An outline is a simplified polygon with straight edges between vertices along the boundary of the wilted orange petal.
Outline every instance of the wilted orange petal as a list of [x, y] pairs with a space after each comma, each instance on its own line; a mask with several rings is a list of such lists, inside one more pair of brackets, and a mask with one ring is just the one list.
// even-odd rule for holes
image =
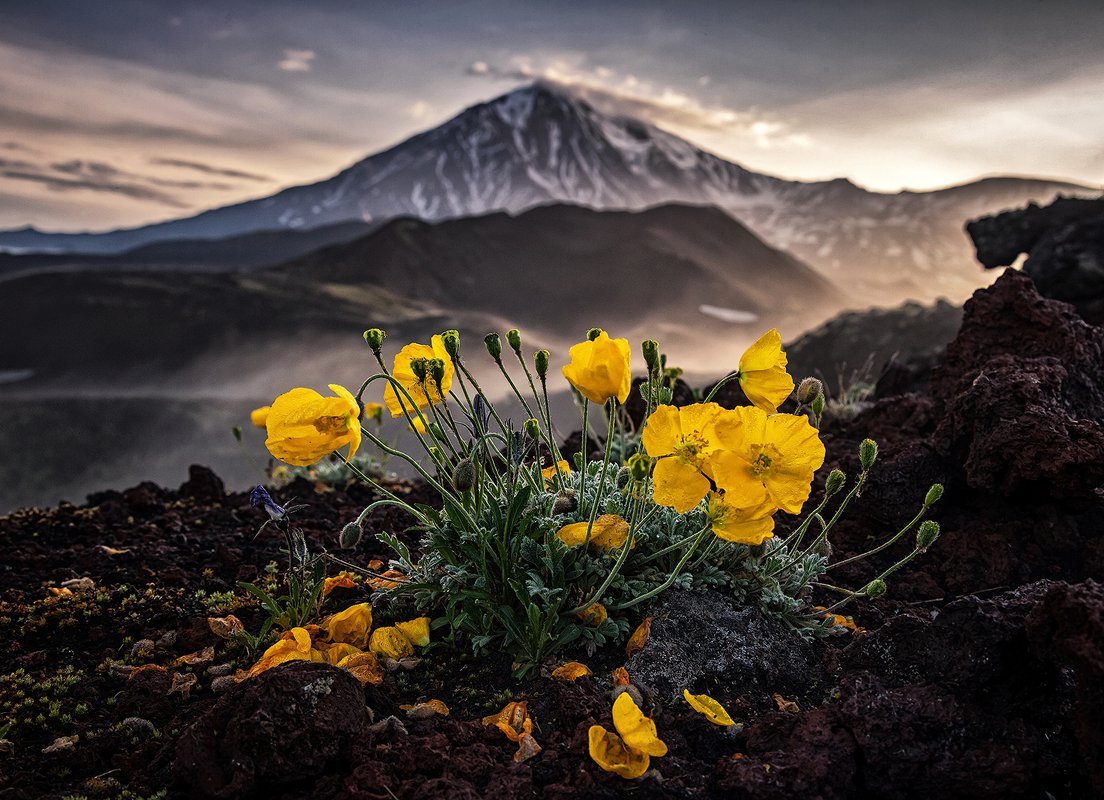
[[207, 621], [210, 629], [215, 635], [222, 639], [227, 640], [231, 639], [241, 634], [245, 628], [242, 623], [235, 615], [229, 615], [225, 617], [209, 617]]
[[551, 677], [569, 682], [573, 682], [581, 677], [588, 676], [593, 674], [592, 670], [584, 664], [580, 662], [569, 662], [551, 671]]
[[355, 577], [352, 573], [346, 572], [341, 572], [338, 575], [324, 579], [322, 592], [323, 596], [327, 596], [336, 589], [341, 588], [355, 588], [356, 584]]
[[201, 650], [181, 656], [176, 659], [175, 664], [179, 666], [199, 666], [208, 663], [214, 659], [214, 646], [209, 646]]
[[784, 699], [779, 693], [774, 693], [772, 696], [779, 710], [788, 713], [798, 713], [800, 709], [797, 703], [793, 701]]
[[400, 709], [406, 712], [408, 717], [412, 719], [427, 719], [436, 716], [448, 716], [450, 712], [448, 707], [443, 701], [436, 699], [432, 699], [427, 701], [414, 704], [408, 704], [400, 705]]
[[500, 712], [484, 717], [481, 723], [485, 726], [495, 726], [505, 734], [511, 741], [518, 742], [522, 736], [532, 733], [533, 723], [527, 712], [527, 701], [518, 701], [508, 703]]
[[535, 756], [540, 753], [542, 749], [533, 736], [529, 734], [523, 734], [518, 743], [518, 748], [513, 758], [515, 762], [521, 763]]
[[630, 656], [642, 649], [649, 639], [651, 626], [655, 617], [649, 616], [644, 619], [636, 629], [628, 641], [626, 647], [626, 654]]
[[578, 613], [577, 616], [583, 623], [591, 627], [599, 627], [608, 617], [608, 613], [605, 607], [600, 603], [594, 603]]
[[613, 686], [626, 686], [630, 684], [629, 673], [625, 667], [618, 667], [613, 671], [612, 676]]
[[405, 574], [397, 570], [390, 569], [377, 576], [367, 576], [366, 583], [374, 590], [379, 591], [394, 588], [407, 579]]
[[337, 664], [338, 667], [347, 671], [363, 685], [378, 685], [382, 684], [384, 676], [375, 653], [369, 652], [361, 652], [346, 657]]

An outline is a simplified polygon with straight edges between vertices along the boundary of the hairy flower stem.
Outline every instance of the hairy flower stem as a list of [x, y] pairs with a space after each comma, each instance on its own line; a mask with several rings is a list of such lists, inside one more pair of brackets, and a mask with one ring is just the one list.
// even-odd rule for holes
[[541, 397], [537, 390], [530, 371], [520, 351], [515, 351], [516, 357], [521, 365], [528, 382], [544, 427], [545, 441], [550, 453], [553, 464], [557, 477], [557, 484], [562, 485], [564, 476], [559, 463], [562, 457], [559, 447], [555, 440], [550, 410], [547, 404], [547, 395], [546, 382], [542, 377], [541, 381], [544, 392], [545, 404], [542, 409]]
[[491, 415], [500, 429], [504, 434], [508, 431], [507, 427], [499, 416], [493, 405], [474, 377], [461, 360], [457, 357], [455, 364], [463, 374], [471, 383], [477, 394], [482, 396], [485, 404]]
[[696, 534], [693, 542], [667, 578], [662, 584], [624, 603], [610, 606], [608, 610], [624, 610], [640, 604], [665, 591], [676, 581], [682, 569], [690, 558], [694, 554], [704, 537], [710, 530], [708, 523]]
[[711, 402], [714, 397], [721, 388], [728, 383], [739, 378], [739, 371], [734, 371], [721, 379], [717, 383], [705, 397], [703, 401], [705, 403]]
[[589, 411], [589, 400], [583, 396], [582, 401], [582, 426], [580, 450], [581, 461], [580, 470], [580, 479], [579, 494], [581, 498], [584, 495], [587, 475], [588, 447], [589, 439], [588, 435], [589, 427], [588, 417]]
[[[802, 551], [797, 555], [801, 557], [806, 556], [826, 540], [830, 531], [842, 515], [851, 501], [861, 493], [869, 474], [869, 470], [864, 470], [860, 475], [855, 485], [843, 499], [835, 512], [814, 540]], [[814, 518], [818, 515], [814, 513]]]
[[[910, 553], [892, 565], [874, 579], [872, 580], [883, 580], [904, 566], [922, 551], [918, 548], [914, 548]], [[866, 597], [866, 592], [858, 591], [844, 598], [826, 609], [823, 614], [833, 613], [838, 609], [844, 607], [857, 597]]]
[[865, 552], [834, 563], [828, 566], [826, 570], [831, 570], [842, 566], [863, 560], [887, 549], [904, 536], [918, 524], [919, 524], [930, 508], [925, 505], [918, 514], [893, 536], [881, 544]]
[[[583, 544], [584, 550], [589, 544], [593, 527], [597, 518], [604, 496], [606, 485], [606, 472], [611, 459], [613, 436], [613, 429], [615, 416], [618, 406], [616, 399], [612, 398], [608, 401], [609, 408], [608, 427], [603, 460], [598, 479], [599, 480], [592, 506], [585, 538]], [[584, 459], [584, 475], [586, 471], [587, 464]]]

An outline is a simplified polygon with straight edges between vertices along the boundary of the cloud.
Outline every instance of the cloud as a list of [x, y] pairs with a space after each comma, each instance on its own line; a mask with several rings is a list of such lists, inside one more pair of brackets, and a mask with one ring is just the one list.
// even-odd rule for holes
[[255, 173], [241, 170], [220, 167], [196, 161], [172, 158], [150, 158], [149, 163], [155, 165], [172, 167], [190, 170], [209, 175], [259, 182], [271, 182], [273, 178]]
[[316, 53], [312, 50], [300, 49], [283, 49], [283, 59], [278, 62], [279, 69], [290, 72], [309, 72], [312, 68], [312, 63], [316, 57]]
[[132, 184], [114, 182], [91, 178], [72, 178], [44, 173], [16, 170], [0, 169], [0, 175], [10, 179], [37, 183], [55, 191], [74, 191], [83, 190], [121, 195], [133, 199], [155, 202], [172, 208], [187, 209], [188, 205], [167, 194], [151, 188]]
[[807, 147], [811, 139], [809, 134], [794, 130], [791, 122], [757, 109], [737, 109], [721, 104], [705, 102], [694, 96], [669, 86], [660, 86], [632, 74], [620, 74], [615, 70], [602, 66], [589, 69], [572, 65], [561, 59], [554, 59], [537, 66], [527, 56], [515, 56], [508, 66], [493, 65], [483, 61], [472, 62], [465, 71], [468, 75], [498, 80], [543, 81], [568, 91], [603, 112], [611, 115], [638, 118], [674, 132], [691, 136], [696, 133], [723, 134], [741, 138], [761, 149], [777, 147]]

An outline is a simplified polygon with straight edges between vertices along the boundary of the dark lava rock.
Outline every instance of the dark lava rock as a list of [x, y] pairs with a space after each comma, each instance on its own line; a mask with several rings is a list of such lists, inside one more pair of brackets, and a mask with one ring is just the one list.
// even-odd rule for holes
[[193, 464], [189, 468], [189, 479], [180, 486], [179, 492], [181, 496], [203, 501], [218, 501], [225, 497], [226, 491], [223, 481], [208, 467]]
[[360, 683], [348, 673], [324, 664], [297, 661], [276, 667], [235, 687], [183, 732], [177, 743], [173, 770], [177, 781], [206, 796], [224, 798], [241, 797], [268, 786], [308, 782], [336, 763], [348, 760], [352, 742], [361, 736], [373, 719]]
[[[1104, 603], [1100, 585], [1089, 582], [1077, 586], [1041, 581], [989, 599], [970, 597], [951, 604], [929, 621], [922, 616], [898, 616], [878, 630], [856, 639], [840, 656], [835, 672], [839, 679], [838, 701], [792, 714], [774, 712], [752, 723], [746, 731], [746, 754], [718, 763], [717, 786], [736, 795], [763, 798], [818, 797], [914, 798], [918, 797], [983, 798], [1094, 797], [1091, 781], [1100, 771], [1099, 707], [1094, 704], [1100, 695], [1099, 659], [1104, 643], [1101, 619]], [[1074, 688], [1066, 665], [1080, 660], [1090, 667]], [[1071, 728], [1078, 736], [1078, 747], [1072, 745]]]
[[1095, 324], [1104, 324], [1104, 199], [1084, 199], [1062, 198], [1043, 208], [1033, 204], [1027, 207], [977, 219], [967, 224], [967, 231], [975, 243], [978, 260], [987, 268], [1010, 266], [1023, 252], [1029, 255], [1022, 269], [1033, 279], [1042, 295], [1071, 303], [1086, 320]]
[[1039, 650], [1049, 653], [1061, 663], [1070, 665], [1074, 671], [1076, 683], [1076, 701], [1070, 713], [1072, 726], [1089, 773], [1096, 796], [1104, 796], [1104, 668], [1104, 585], [1090, 580], [1078, 585], [1059, 584], [1052, 586], [1039, 606], [1027, 617], [1026, 624], [1028, 634]]
[[1104, 485], [1104, 330], [1087, 324], [1066, 304], [1042, 298], [1026, 275], [1009, 270], [988, 289], [980, 290], [967, 302], [960, 334], [948, 347], [943, 365], [934, 372], [932, 388], [935, 401], [943, 406], [943, 417], [932, 441], [951, 462], [964, 465], [968, 485], [1009, 495], [1029, 489], [1062, 497], [1101, 497]]
[[764, 617], [757, 609], [740, 604], [715, 592], [671, 591], [657, 611], [646, 646], [629, 659], [627, 668], [634, 684], [663, 700], [681, 696], [683, 689], [702, 691], [716, 682], [738, 687], [750, 694], [809, 692], [822, 682], [823, 676], [819, 656], [813, 644], [800, 639], [782, 624]]
[[832, 394], [841, 380], [857, 375], [873, 381], [891, 369], [897, 373], [896, 379], [901, 380], [901, 370], [925, 372], [931, 368], [945, 347], [955, 336], [962, 318], [962, 309], [941, 299], [930, 307], [911, 301], [894, 308], [845, 312], [809, 331], [785, 346], [789, 370], [796, 380], [809, 375], [820, 377]]

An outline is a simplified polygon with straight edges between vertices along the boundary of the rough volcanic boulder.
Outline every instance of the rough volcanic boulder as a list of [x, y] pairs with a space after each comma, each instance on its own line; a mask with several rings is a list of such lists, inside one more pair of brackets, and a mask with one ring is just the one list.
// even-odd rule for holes
[[964, 465], [966, 481], [973, 488], [997, 491], [1007, 495], [1033, 490], [1045, 496], [1104, 498], [1104, 330], [1086, 323], [1066, 304], [1040, 297], [1028, 276], [1009, 270], [988, 289], [979, 290], [966, 305], [962, 327], [932, 379], [932, 395], [944, 412], [932, 442], [947, 459]]
[[988, 269], [1012, 265], [1022, 252], [1029, 255], [1022, 269], [1033, 279], [1043, 296], [1072, 303], [1086, 320], [1096, 324], [1104, 324], [1104, 199], [1083, 199], [1061, 198], [1045, 208], [1035, 205], [974, 220], [967, 225], [967, 231], [975, 243], [978, 260]]
[[353, 740], [361, 736], [373, 718], [360, 683], [349, 673], [324, 664], [297, 661], [281, 665], [243, 683], [226, 694], [183, 733], [176, 745], [174, 772], [177, 780], [202, 796], [229, 798], [246, 796], [261, 788], [300, 783], [304, 785], [333, 765], [348, 758]]
[[635, 684], [663, 700], [679, 697], [685, 688], [700, 691], [718, 682], [741, 687], [750, 693], [809, 692], [824, 681], [818, 654], [813, 645], [800, 639], [781, 623], [766, 618], [755, 608], [740, 604], [716, 592], [672, 591], [656, 611], [649, 638], [644, 648], [629, 658], [627, 668]]

